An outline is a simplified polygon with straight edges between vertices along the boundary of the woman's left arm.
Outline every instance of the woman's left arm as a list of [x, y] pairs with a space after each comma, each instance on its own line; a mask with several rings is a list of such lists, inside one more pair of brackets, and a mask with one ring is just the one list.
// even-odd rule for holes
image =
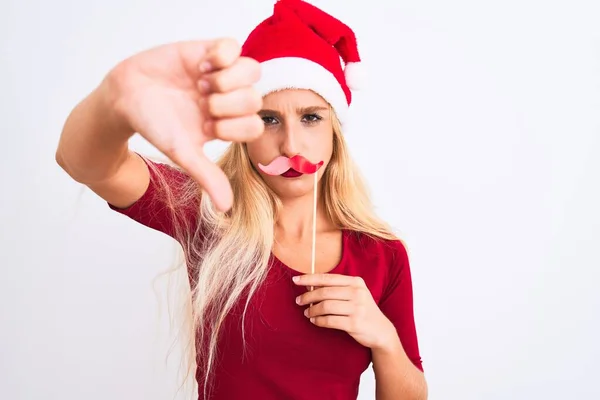
[[376, 386], [376, 400], [397, 400], [404, 399], [425, 400], [428, 396], [428, 390], [425, 378], [423, 372], [416, 367], [410, 360], [406, 354], [394, 328], [394, 338], [386, 345], [376, 348], [372, 348], [373, 368], [375, 374]]
[[[297, 303], [302, 306], [315, 304], [305, 310], [305, 315], [314, 325], [326, 328], [343, 330], [350, 334], [357, 342], [371, 349], [376, 382], [376, 400], [426, 400], [428, 391], [424, 374], [411, 360], [406, 353], [399, 335], [403, 333], [412, 349], [417, 349], [413, 323], [404, 324], [398, 328], [384, 313], [376, 303], [362, 278], [333, 274], [313, 274], [293, 277], [297, 285], [319, 287], [307, 292], [297, 298]], [[395, 296], [388, 296], [388, 300], [383, 306], [387, 312], [389, 302], [395, 303], [394, 308], [387, 313], [397, 320], [397, 313], [405, 314], [407, 310], [412, 310], [412, 301], [402, 303], [398, 309], [398, 293], [403, 289], [402, 297], [412, 297], [412, 291], [404, 287], [395, 287]], [[402, 286], [410, 283], [405, 280]]]

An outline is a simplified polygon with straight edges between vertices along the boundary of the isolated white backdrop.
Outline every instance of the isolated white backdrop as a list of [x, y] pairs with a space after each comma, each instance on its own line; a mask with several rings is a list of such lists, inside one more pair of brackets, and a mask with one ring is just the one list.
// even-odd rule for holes
[[[356, 96], [352, 126], [346, 133], [353, 153], [368, 179], [379, 213], [397, 228], [409, 246], [414, 277], [416, 319], [431, 400], [600, 399], [600, 389], [595, 382], [600, 371], [600, 296], [596, 290], [600, 274], [600, 157], [600, 7], [597, 1], [374, 1], [319, 1], [313, 2], [353, 26], [358, 36], [363, 57], [370, 68], [370, 87]], [[0, 399], [172, 399], [176, 357], [165, 367], [164, 359], [171, 337], [151, 286], [153, 278], [172, 263], [172, 241], [109, 210], [103, 202], [71, 181], [54, 163], [54, 152], [62, 125], [71, 108], [97, 84], [111, 66], [133, 53], [162, 43], [184, 39], [232, 36], [242, 41], [251, 28], [271, 12], [272, 1], [107, 0], [101, 2], [3, 0], [0, 6], [0, 123], [3, 147], [2, 160], [0, 299]], [[364, 376], [360, 399], [374, 399], [374, 381], [371, 371]], [[153, 155], [155, 151], [137, 138], [132, 145]], [[213, 157], [223, 149], [222, 143], [208, 146]], [[164, 294], [164, 279], [157, 287]]]

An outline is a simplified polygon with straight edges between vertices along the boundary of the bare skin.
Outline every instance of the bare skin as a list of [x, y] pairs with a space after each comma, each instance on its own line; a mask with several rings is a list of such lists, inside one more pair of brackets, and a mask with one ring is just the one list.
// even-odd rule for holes
[[[320, 180], [331, 158], [333, 149], [333, 131], [329, 105], [323, 98], [308, 90], [284, 90], [264, 96], [262, 109], [259, 113], [265, 125], [264, 134], [247, 144], [248, 154], [253, 164], [266, 164], [278, 156], [292, 157], [299, 154], [314, 162], [323, 161], [324, 164], [317, 173]], [[266, 182], [277, 194], [282, 201], [283, 209], [280, 217], [275, 226], [276, 241], [273, 252], [283, 263], [296, 270], [307, 273], [311, 271], [312, 220], [314, 175], [305, 175], [295, 178], [288, 178], [264, 174], [259, 170]], [[341, 232], [328, 219], [323, 211], [323, 206], [317, 207], [316, 271], [329, 272], [339, 263], [342, 251]]]
[[75, 107], [65, 123], [56, 153], [56, 161], [73, 179], [88, 186], [102, 198], [118, 207], [127, 207], [142, 196], [149, 184], [149, 172], [143, 160], [128, 149], [128, 139], [137, 132], [160, 151], [181, 167], [206, 190], [220, 210], [229, 210], [233, 201], [231, 187], [224, 173], [204, 155], [203, 148], [205, 143], [214, 139], [243, 142], [259, 137], [263, 131], [262, 121], [256, 114], [262, 104], [262, 97], [252, 86], [260, 77], [260, 65], [254, 60], [240, 56], [241, 47], [230, 38], [213, 41], [183, 42], [157, 47], [135, 55], [117, 65], [94, 91]]

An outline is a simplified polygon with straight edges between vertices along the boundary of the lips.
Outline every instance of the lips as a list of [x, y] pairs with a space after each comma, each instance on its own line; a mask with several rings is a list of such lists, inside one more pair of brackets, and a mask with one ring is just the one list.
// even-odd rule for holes
[[282, 177], [291, 178], [299, 177], [299, 176], [303, 175], [302, 173], [290, 168], [285, 172], [281, 174]]
[[318, 171], [318, 169], [325, 163], [322, 161], [314, 164], [302, 156], [296, 155], [291, 158], [280, 156], [271, 161], [269, 164], [265, 165], [259, 163], [258, 166], [264, 173], [275, 176], [285, 174], [283, 173], [291, 174], [290, 170], [296, 173], [305, 174], [312, 174]]

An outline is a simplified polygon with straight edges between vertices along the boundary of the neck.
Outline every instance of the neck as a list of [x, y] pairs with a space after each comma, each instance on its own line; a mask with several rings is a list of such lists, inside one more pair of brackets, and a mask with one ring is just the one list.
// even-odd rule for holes
[[[275, 233], [277, 238], [296, 242], [300, 242], [312, 239], [313, 219], [313, 194], [311, 193], [303, 197], [288, 199], [281, 199], [282, 203], [282, 207], [281, 212], [275, 224]], [[322, 200], [322, 196], [318, 196], [316, 216], [316, 229], [317, 233], [332, 229], [333, 225], [327, 216], [324, 210], [324, 204]]]

